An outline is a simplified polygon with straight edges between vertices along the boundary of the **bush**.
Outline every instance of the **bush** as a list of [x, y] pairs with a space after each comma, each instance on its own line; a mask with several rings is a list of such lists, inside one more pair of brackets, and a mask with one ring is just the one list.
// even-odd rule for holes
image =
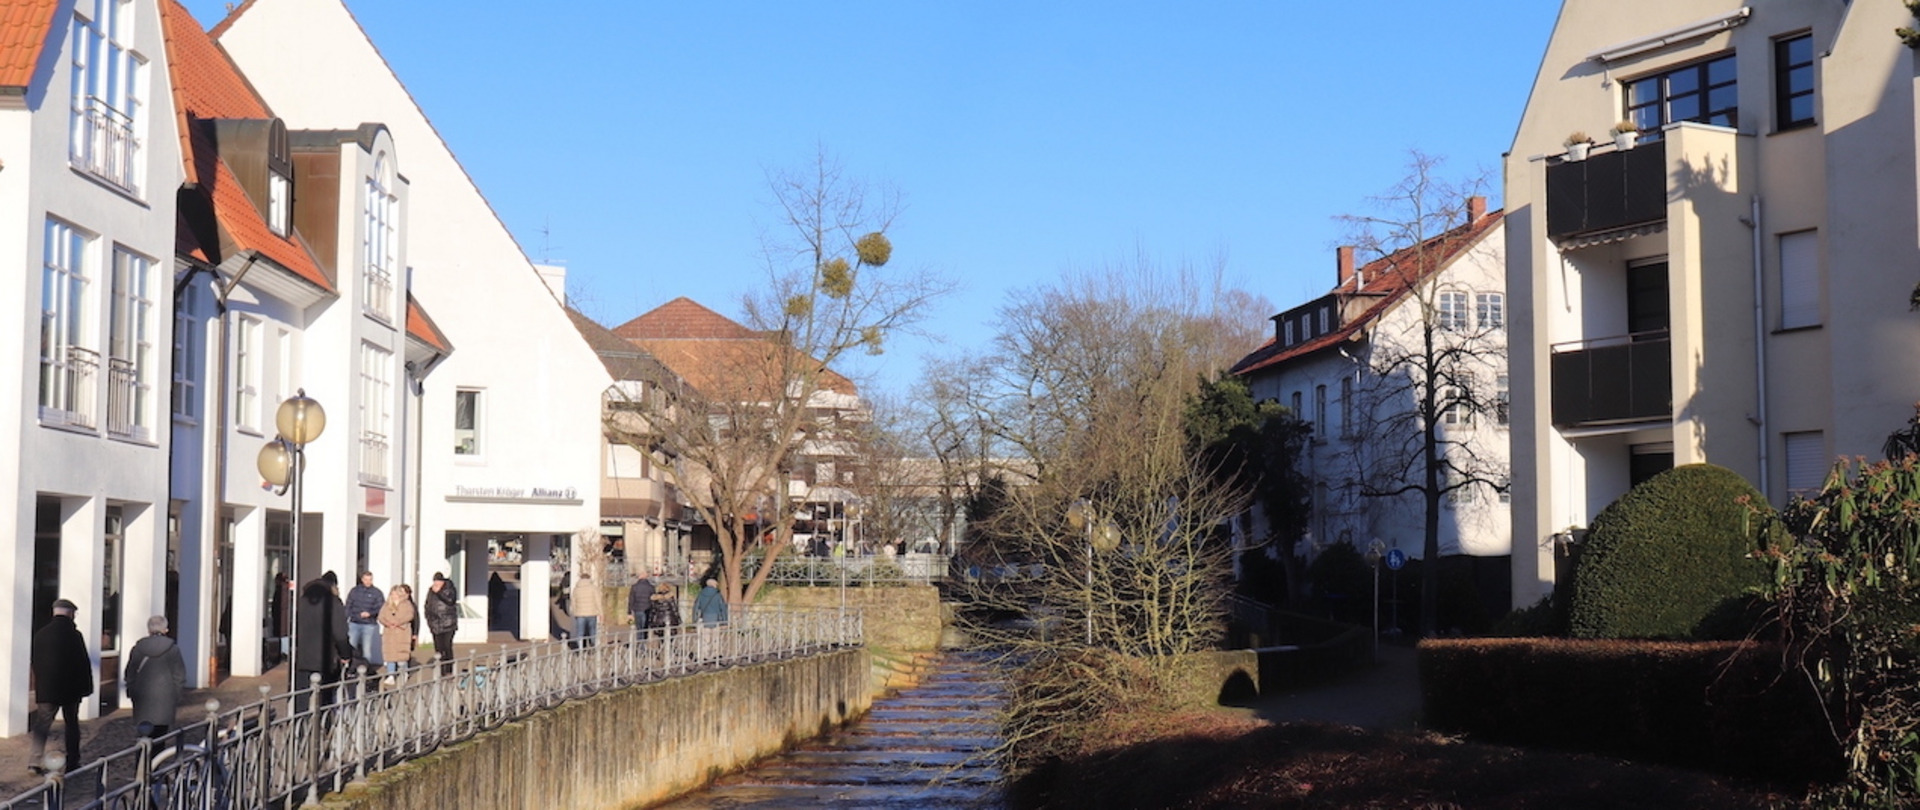
[[1764, 546], [1757, 539], [1764, 521], [1754, 515], [1766, 498], [1733, 471], [1709, 464], [1679, 466], [1640, 484], [1602, 511], [1595, 519], [1581, 553], [1569, 615], [1570, 633], [1580, 638], [1727, 638], [1745, 635], [1747, 605], [1766, 578], [1766, 566], [1751, 555]]
[[1320, 605], [1324, 614], [1334, 619], [1358, 624], [1371, 622], [1374, 573], [1360, 552], [1351, 543], [1341, 542], [1329, 546], [1320, 552], [1308, 568], [1308, 575], [1316, 602]]
[[1543, 598], [1533, 606], [1512, 611], [1495, 622], [1488, 634], [1496, 637], [1562, 637], [1567, 634], [1568, 626], [1567, 607], [1564, 600], [1549, 596]]

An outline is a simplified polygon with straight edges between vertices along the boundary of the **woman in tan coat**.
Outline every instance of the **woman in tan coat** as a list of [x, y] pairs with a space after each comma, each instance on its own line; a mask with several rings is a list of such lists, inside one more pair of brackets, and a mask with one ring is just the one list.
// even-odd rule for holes
[[414, 643], [413, 629], [416, 609], [404, 586], [397, 585], [390, 589], [389, 596], [377, 616], [381, 629], [381, 651], [389, 674], [396, 672], [403, 662], [410, 666]]

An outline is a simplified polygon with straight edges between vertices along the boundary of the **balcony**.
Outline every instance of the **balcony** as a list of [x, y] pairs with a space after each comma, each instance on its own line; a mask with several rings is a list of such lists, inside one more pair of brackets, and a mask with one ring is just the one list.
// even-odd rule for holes
[[360, 440], [360, 454], [358, 476], [360, 483], [371, 486], [387, 486], [389, 482], [388, 474], [389, 464], [389, 442], [384, 434], [364, 430]]
[[55, 350], [53, 357], [41, 357], [40, 404], [40, 421], [44, 424], [89, 429], [96, 428], [95, 399], [95, 379], [99, 365], [99, 353], [76, 346], [68, 346]]
[[108, 364], [108, 393], [107, 426], [111, 436], [145, 441], [149, 439], [148, 432], [144, 424], [144, 412], [146, 392], [139, 378], [139, 372], [133, 360], [110, 356]]
[[1562, 161], [1549, 164], [1546, 169], [1548, 234], [1555, 239], [1618, 229], [1665, 220], [1667, 212], [1666, 141], [1646, 142], [1633, 149], [1596, 152], [1584, 161]]
[[74, 111], [75, 132], [71, 160], [78, 167], [128, 192], [138, 193], [138, 160], [140, 144], [135, 136], [132, 118], [98, 98], [89, 96]]
[[1665, 330], [1553, 345], [1550, 361], [1552, 422], [1558, 428], [1595, 426], [1672, 418], [1670, 337]]

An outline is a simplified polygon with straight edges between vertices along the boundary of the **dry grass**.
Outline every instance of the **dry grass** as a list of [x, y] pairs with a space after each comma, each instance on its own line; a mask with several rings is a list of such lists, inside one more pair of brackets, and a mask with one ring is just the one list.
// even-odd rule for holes
[[1013, 787], [1014, 806], [1064, 808], [1469, 808], [1473, 810], [1623, 808], [1764, 808], [1800, 806], [1802, 793], [1698, 772], [1635, 764], [1611, 758], [1467, 743], [1428, 733], [1372, 733], [1353, 728], [1313, 724], [1272, 725], [1222, 711], [1138, 717], [1114, 721], [1103, 750], [1038, 771]]

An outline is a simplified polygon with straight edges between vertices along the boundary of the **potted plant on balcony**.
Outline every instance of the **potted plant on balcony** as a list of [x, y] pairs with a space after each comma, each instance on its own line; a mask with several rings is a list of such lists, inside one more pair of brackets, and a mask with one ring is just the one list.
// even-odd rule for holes
[[1615, 148], [1619, 150], [1631, 150], [1636, 144], [1639, 127], [1631, 120], [1623, 120], [1614, 125], [1611, 131], [1613, 135]]
[[1586, 159], [1594, 142], [1584, 131], [1574, 131], [1567, 138], [1564, 143], [1567, 150], [1566, 155], [1566, 160], [1575, 162], [1582, 161]]

